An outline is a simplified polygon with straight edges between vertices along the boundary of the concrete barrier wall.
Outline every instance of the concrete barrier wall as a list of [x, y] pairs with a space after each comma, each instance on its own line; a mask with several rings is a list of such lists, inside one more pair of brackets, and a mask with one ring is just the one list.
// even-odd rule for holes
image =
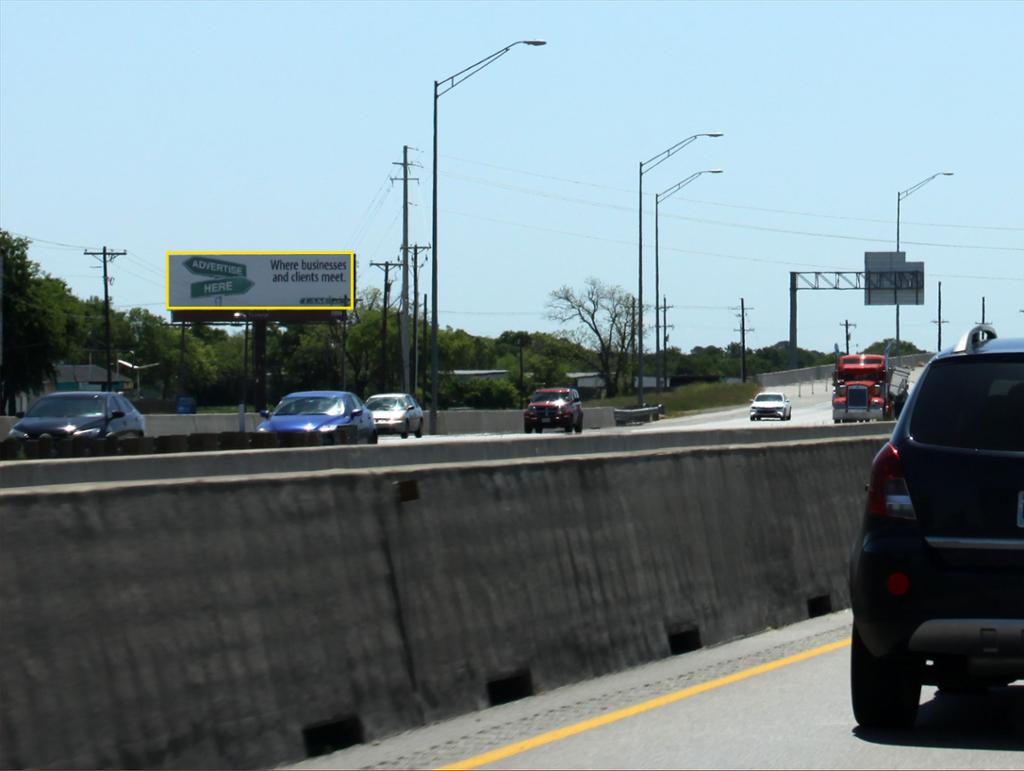
[[413, 440], [374, 446], [299, 447], [283, 449], [202, 452], [37, 460], [0, 461], [0, 488], [126, 480], [166, 479], [220, 475], [252, 475], [288, 472], [304, 472], [345, 468], [367, 468], [444, 463], [466, 463], [474, 461], [654, 450], [707, 445], [763, 443], [860, 436], [886, 437], [894, 424], [877, 422], [818, 427], [774, 425], [770, 432], [757, 428], [723, 430], [592, 433], [577, 435], [556, 434], [548, 437], [508, 436], [488, 442], [458, 442], [430, 443]]
[[366, 740], [487, 704], [487, 682], [525, 672], [536, 691], [669, 655], [669, 634], [690, 628], [705, 645], [807, 617], [807, 600], [827, 595], [836, 609], [846, 605], [846, 559], [863, 504], [863, 485], [877, 438], [818, 442], [352, 471], [0, 491], [0, 652], [0, 767], [264, 767], [305, 757], [304, 728], [342, 720]]
[[[523, 432], [523, 414], [521, 410], [453, 410], [438, 412], [438, 434], [515, 433]], [[203, 413], [194, 415], [154, 414], [146, 416], [147, 435], [154, 436], [237, 431], [239, 427], [239, 417], [237, 413], [210, 414]], [[584, 410], [585, 428], [603, 428], [615, 425], [612, 407], [595, 407]], [[4, 438], [19, 418], [0, 416], [0, 439]], [[253, 432], [263, 419], [257, 414], [249, 412], [246, 416], [246, 430]]]

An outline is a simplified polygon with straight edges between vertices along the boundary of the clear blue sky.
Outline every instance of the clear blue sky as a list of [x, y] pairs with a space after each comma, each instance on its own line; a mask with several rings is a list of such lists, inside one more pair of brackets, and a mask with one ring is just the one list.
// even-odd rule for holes
[[[557, 330], [545, 314], [549, 291], [593, 277], [637, 291], [637, 165], [688, 135], [724, 131], [721, 139], [700, 139], [645, 176], [645, 300], [654, 298], [653, 195], [698, 170], [721, 167], [724, 175], [703, 176], [661, 206], [661, 285], [669, 303], [670, 345], [726, 344], [739, 338], [734, 308], [745, 297], [752, 348], [788, 338], [788, 271], [863, 270], [863, 252], [894, 249], [897, 193], [939, 170], [950, 170], [903, 201], [901, 240], [909, 259], [926, 262], [927, 306], [903, 308], [901, 337], [934, 349], [937, 281], [943, 284], [944, 344], [981, 317], [981, 302], [1002, 334], [1024, 332], [1024, 3], [926, 3], [473, 3], [0, 2], [0, 227], [35, 239], [30, 256], [81, 296], [102, 295], [99, 271], [79, 247], [128, 249], [112, 266], [114, 304], [162, 313], [165, 250], [355, 250], [361, 285], [382, 285], [383, 274], [368, 262], [397, 259], [401, 240], [401, 187], [390, 183], [405, 143], [418, 149], [410, 239], [429, 243], [432, 84], [517, 39], [543, 38], [545, 48], [520, 47], [440, 99], [440, 323], [493, 337], [506, 329]], [[841, 321], [854, 322], [853, 348], [895, 333], [893, 308], [865, 307], [859, 292], [800, 292], [799, 344], [825, 351], [842, 340]]]

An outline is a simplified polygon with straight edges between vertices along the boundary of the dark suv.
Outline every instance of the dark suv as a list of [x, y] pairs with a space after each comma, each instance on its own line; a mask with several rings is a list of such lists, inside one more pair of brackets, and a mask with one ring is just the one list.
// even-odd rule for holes
[[851, 658], [851, 692], [855, 718], [863, 727], [910, 727], [915, 721], [922, 683], [950, 690], [998, 687], [1024, 677], [1024, 338], [998, 339], [992, 326], [980, 325], [968, 332], [956, 346], [933, 357], [912, 391], [891, 438], [872, 461], [865, 516], [851, 562], [851, 595], [854, 619]]
[[540, 434], [544, 428], [561, 428], [567, 433], [574, 432], [581, 433], [583, 429], [583, 411], [581, 399], [575, 388], [562, 387], [564, 388], [543, 388], [534, 392], [524, 413], [524, 428], [526, 433], [536, 430]]

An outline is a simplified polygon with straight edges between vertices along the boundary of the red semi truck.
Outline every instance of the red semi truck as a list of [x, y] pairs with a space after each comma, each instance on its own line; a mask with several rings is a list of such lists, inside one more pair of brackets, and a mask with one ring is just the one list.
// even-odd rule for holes
[[833, 419], [836, 423], [892, 419], [898, 416], [907, 395], [910, 370], [895, 365], [886, 354], [851, 354], [841, 355], [837, 353], [837, 360], [834, 374]]

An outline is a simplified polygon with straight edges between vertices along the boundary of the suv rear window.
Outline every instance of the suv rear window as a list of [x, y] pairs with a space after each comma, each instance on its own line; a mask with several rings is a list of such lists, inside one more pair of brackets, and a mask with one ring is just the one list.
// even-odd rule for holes
[[1017, 355], [1003, 356], [990, 355], [982, 357], [951, 359], [935, 362], [919, 385], [910, 425], [910, 435], [920, 443], [958, 448], [1011, 451], [1024, 451], [1024, 356]]

